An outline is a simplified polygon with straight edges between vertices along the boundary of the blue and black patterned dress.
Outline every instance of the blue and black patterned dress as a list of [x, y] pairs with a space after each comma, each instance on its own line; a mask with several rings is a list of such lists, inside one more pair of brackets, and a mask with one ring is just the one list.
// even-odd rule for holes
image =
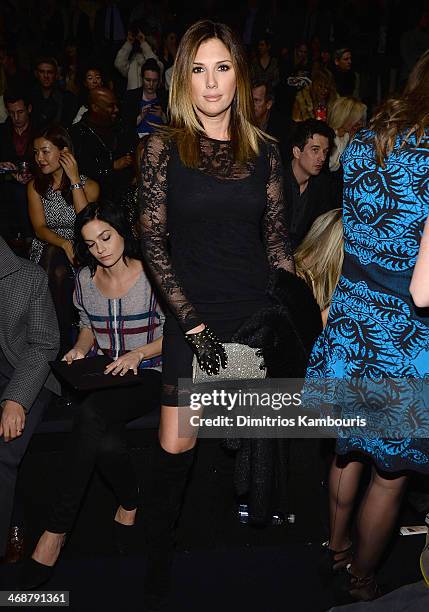
[[[341, 277], [332, 300], [327, 325], [314, 346], [306, 375], [311, 379], [329, 378], [351, 379], [355, 377], [374, 380], [382, 378], [423, 380], [429, 376], [429, 318], [426, 311], [416, 310], [409, 293], [409, 286], [418, 251], [425, 221], [429, 213], [429, 137], [417, 147], [415, 138], [401, 148], [399, 138], [383, 169], [376, 164], [372, 134], [369, 130], [361, 130], [343, 153], [344, 181], [344, 228], [345, 258]], [[341, 455], [358, 450], [370, 456], [381, 469], [391, 471], [410, 469], [429, 472], [429, 440], [412, 437], [390, 439], [355, 437], [339, 438], [336, 451]], [[392, 419], [400, 423], [410, 409], [406, 400], [388, 406]], [[418, 419], [429, 422], [429, 410], [421, 405], [416, 409]]]

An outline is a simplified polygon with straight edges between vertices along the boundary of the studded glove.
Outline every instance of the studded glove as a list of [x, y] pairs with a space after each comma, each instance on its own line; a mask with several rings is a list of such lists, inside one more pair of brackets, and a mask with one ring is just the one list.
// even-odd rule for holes
[[220, 371], [220, 367], [225, 368], [227, 364], [227, 356], [223, 346], [215, 334], [206, 326], [203, 331], [191, 334], [185, 334], [185, 340], [189, 343], [197, 358], [199, 367], [209, 375], [217, 375]]

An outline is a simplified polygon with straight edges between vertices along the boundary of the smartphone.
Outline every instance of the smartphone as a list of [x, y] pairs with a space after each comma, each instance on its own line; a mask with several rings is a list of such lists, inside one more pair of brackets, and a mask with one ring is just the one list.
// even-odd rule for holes
[[418, 535], [422, 535], [427, 534], [428, 530], [428, 528], [425, 524], [424, 526], [405, 526], [401, 527], [399, 532], [401, 536]]

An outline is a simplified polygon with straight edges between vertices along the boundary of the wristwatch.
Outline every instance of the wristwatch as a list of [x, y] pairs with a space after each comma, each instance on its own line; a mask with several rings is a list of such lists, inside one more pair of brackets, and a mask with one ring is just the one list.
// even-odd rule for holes
[[78, 189], [83, 189], [83, 184], [79, 182], [80, 183], [71, 184], [70, 187], [71, 190]]

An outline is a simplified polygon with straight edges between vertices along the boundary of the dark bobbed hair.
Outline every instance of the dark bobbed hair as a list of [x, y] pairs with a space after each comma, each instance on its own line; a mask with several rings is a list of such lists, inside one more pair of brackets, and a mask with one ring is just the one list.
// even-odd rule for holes
[[102, 87], [107, 87], [109, 79], [106, 73], [104, 68], [98, 60], [90, 58], [84, 61], [80, 66], [78, 72], [79, 101], [86, 106], [88, 106], [88, 91], [84, 84], [88, 72], [92, 70], [100, 73], [102, 81]]
[[114, 228], [124, 240], [124, 246], [123, 259], [126, 264], [126, 257], [142, 260], [139, 243], [134, 236], [130, 222], [128, 220], [122, 207], [108, 200], [102, 200], [89, 204], [77, 214], [74, 226], [74, 250], [80, 264], [84, 267], [88, 267], [92, 277], [95, 273], [97, 268], [100, 264], [90, 252], [82, 236], [82, 229], [88, 223], [94, 220], [104, 221]]
[[297, 122], [294, 127], [291, 139], [291, 147], [297, 146], [302, 151], [309, 140], [311, 138], [316, 134], [324, 136], [328, 139], [330, 149], [333, 145], [335, 135], [334, 131], [323, 121], [317, 120], [312, 118], [301, 122]]
[[[33, 142], [39, 138], [43, 138], [49, 141], [61, 150], [67, 147], [72, 154], [74, 153], [73, 144], [70, 136], [67, 130], [59, 124], [53, 124], [41, 130], [34, 135]], [[34, 182], [34, 187], [36, 191], [41, 197], [45, 197], [49, 188], [53, 182], [53, 175], [44, 175], [35, 163]], [[70, 191], [70, 181], [65, 172], [63, 171], [60, 187], [61, 194], [68, 204], [72, 205], [72, 199]]]

